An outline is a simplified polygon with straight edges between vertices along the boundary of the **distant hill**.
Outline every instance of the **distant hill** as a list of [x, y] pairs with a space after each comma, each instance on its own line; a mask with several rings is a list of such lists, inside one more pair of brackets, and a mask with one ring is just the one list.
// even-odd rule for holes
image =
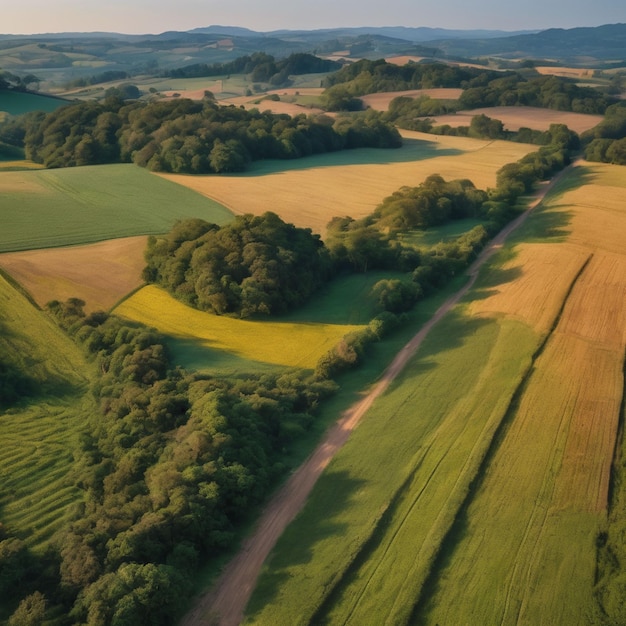
[[539, 32], [479, 30], [455, 30], [394, 26], [260, 32], [236, 26], [212, 25], [183, 32], [171, 31], [158, 34], [126, 35], [114, 33], [60, 33], [22, 36], [16, 35], [0, 35], [0, 69], [22, 74], [33, 73], [47, 85], [58, 85], [108, 71], [126, 72], [129, 76], [152, 75], [191, 65], [225, 63], [255, 52], [263, 52], [281, 60], [294, 53], [307, 52], [329, 57], [341, 50], [343, 57], [376, 59], [401, 55], [434, 57], [440, 60], [469, 61], [486, 57], [542, 59], [550, 62], [598, 67], [608, 63], [626, 64], [626, 24], [612, 24], [593, 28], [551, 29]]
[[568, 29], [550, 29], [537, 33], [516, 35], [505, 37], [474, 39], [456, 39], [448, 38], [430, 42], [447, 54], [473, 57], [482, 56], [496, 56], [508, 58], [546, 58], [564, 61], [581, 62], [586, 59], [611, 60], [626, 60], [626, 24], [622, 23], [593, 27], [587, 27]]

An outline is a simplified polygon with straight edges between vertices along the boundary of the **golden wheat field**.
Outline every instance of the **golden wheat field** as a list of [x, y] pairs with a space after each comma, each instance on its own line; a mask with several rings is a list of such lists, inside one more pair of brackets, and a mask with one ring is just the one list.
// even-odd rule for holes
[[[624, 242], [626, 206], [616, 201], [623, 192], [626, 176], [617, 166], [581, 164], [570, 173], [570, 187], [550, 198], [537, 218], [560, 216], [563, 226], [559, 238], [539, 244], [517, 244], [515, 257], [503, 265], [502, 272], [513, 271], [517, 262], [520, 269], [494, 293], [470, 303], [473, 313], [490, 314], [519, 302], [522, 312], [538, 296], [564, 302], [557, 323], [534, 362], [504, 435], [464, 516], [464, 531], [449, 558], [437, 574], [438, 586], [424, 613], [426, 625], [462, 623], [465, 615], [479, 616], [482, 623], [519, 624], [593, 624], [597, 610], [593, 594], [596, 565], [596, 537], [605, 524], [613, 453], [617, 436], [624, 383], [624, 352], [626, 348], [626, 246]], [[567, 267], [570, 274], [582, 260], [584, 264], [566, 292], [552, 293], [560, 279], [567, 283]], [[556, 276], [532, 285], [531, 274]], [[502, 494], [514, 495], [503, 506]], [[525, 283], [526, 298], [520, 287]], [[446, 602], [453, 595], [455, 603]]]
[[423, 89], [404, 91], [386, 92], [369, 94], [361, 97], [361, 99], [367, 107], [380, 111], [387, 111], [392, 100], [401, 96], [416, 98], [426, 95], [433, 99], [452, 100], [457, 100], [464, 91], [459, 88], [434, 88], [432, 89]]
[[51, 300], [64, 301], [69, 298], [76, 297], [86, 301], [85, 311], [90, 312], [96, 310], [108, 310], [123, 297], [143, 283], [141, 273], [145, 265], [143, 253], [146, 246], [147, 236], [115, 239], [88, 245], [34, 250], [0, 254], [0, 267], [6, 271], [25, 288], [38, 305], [43, 306]]
[[503, 315], [517, 319], [534, 328], [543, 334], [548, 332], [558, 310], [577, 275], [590, 257], [590, 251], [577, 246], [565, 244], [557, 246], [544, 243], [529, 243], [516, 246], [514, 256], [496, 270], [492, 269], [474, 293], [473, 298], [468, 307], [468, 312], [473, 316], [499, 316]]
[[517, 160], [533, 150], [533, 146], [511, 142], [478, 140], [462, 137], [441, 137], [410, 131], [403, 131], [404, 145], [396, 150], [365, 149], [307, 157], [292, 163], [269, 161], [255, 163], [247, 173], [227, 176], [193, 176], [170, 174], [158, 174], [169, 180], [188, 187], [219, 202], [236, 214], [275, 212], [284, 220], [324, 235], [327, 222], [334, 216], [350, 216], [356, 219], [366, 216], [386, 197], [402, 186], [418, 186], [429, 174], [440, 173], [445, 179], [468, 178], [480, 189], [495, 185], [496, 171], [503, 165]]

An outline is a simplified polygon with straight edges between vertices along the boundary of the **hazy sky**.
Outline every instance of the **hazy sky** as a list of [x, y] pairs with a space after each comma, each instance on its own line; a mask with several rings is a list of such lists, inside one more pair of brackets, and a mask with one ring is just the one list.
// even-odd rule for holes
[[23, 0], [8, 0], [0, 12], [0, 34], [24, 34], [69, 31], [106, 31], [126, 33], [159, 33], [169, 30], [184, 30], [216, 24], [245, 27], [260, 31], [266, 31], [285, 28], [305, 30], [344, 26], [424, 26], [457, 29], [474, 29], [479, 28], [513, 30], [559, 27], [595, 26], [609, 23], [626, 22], [626, 0], [340, 0]]

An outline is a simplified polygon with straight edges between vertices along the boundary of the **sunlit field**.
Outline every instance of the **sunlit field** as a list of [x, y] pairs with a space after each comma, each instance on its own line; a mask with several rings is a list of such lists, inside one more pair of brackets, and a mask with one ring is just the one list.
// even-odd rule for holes
[[[146, 286], [115, 308], [114, 313], [123, 317], [143, 323], [177, 339], [190, 340], [212, 350], [230, 353], [241, 359], [282, 366], [313, 369], [320, 357], [331, 349], [346, 334], [363, 326], [306, 322], [254, 321], [243, 320], [209, 314], [188, 307], [171, 297], [163, 290], [154, 286]], [[211, 362], [207, 358], [207, 367], [211, 369]]]
[[603, 116], [554, 110], [534, 107], [516, 106], [499, 106], [461, 111], [454, 114], [438, 116], [433, 117], [435, 125], [447, 124], [453, 127], [464, 126], [470, 126], [472, 118], [477, 115], [485, 115], [490, 118], [502, 121], [505, 130], [516, 131], [523, 127], [544, 131], [548, 129], [551, 124], [566, 124], [570, 130], [581, 133], [594, 127], [602, 121]]
[[[609, 478], [623, 389], [623, 362], [626, 343], [626, 256], [622, 235], [626, 230], [626, 210], [613, 203], [626, 183], [626, 176], [618, 166], [584, 165], [571, 170], [543, 207], [531, 216], [516, 239], [492, 260], [464, 301], [431, 333], [399, 380], [376, 403], [322, 477], [302, 514], [286, 531], [267, 563], [247, 611], [247, 624], [379, 624], [462, 624], [471, 619], [483, 624], [592, 624], [598, 610], [593, 593], [597, 535], [605, 525]], [[591, 224], [602, 221], [605, 237]]]
[[462, 137], [441, 137], [403, 130], [404, 146], [398, 149], [359, 149], [313, 156], [287, 162], [270, 160], [254, 163], [246, 173], [227, 176], [191, 176], [171, 174], [159, 175], [168, 180], [186, 186], [218, 202], [237, 214], [244, 213], [262, 214], [267, 211], [274, 211], [284, 220], [301, 227], [307, 227], [323, 236], [329, 219], [336, 216], [350, 216], [356, 219], [369, 214], [386, 197], [403, 185], [418, 186], [429, 174], [438, 173], [446, 179], [468, 178], [479, 188], [495, 187], [496, 171], [505, 164], [516, 161], [526, 154], [534, 150], [533, 146], [509, 142], [476, 140]]
[[85, 311], [108, 310], [129, 293], [143, 284], [142, 271], [145, 266], [144, 253], [147, 241], [147, 236], [114, 239], [87, 245], [12, 252], [0, 254], [0, 267], [9, 273], [32, 297], [42, 307], [52, 300], [64, 301], [76, 297], [86, 302]]

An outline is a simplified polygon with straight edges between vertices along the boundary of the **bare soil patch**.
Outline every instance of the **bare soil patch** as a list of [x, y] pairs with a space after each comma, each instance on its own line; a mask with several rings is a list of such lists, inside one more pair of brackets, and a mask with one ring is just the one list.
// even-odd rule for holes
[[112, 240], [88, 245], [7, 253], [0, 254], [0, 267], [25, 288], [40, 306], [54, 299], [63, 301], [71, 297], [78, 297], [86, 302], [85, 311], [90, 312], [96, 310], [109, 310], [122, 298], [142, 284], [141, 274], [145, 264], [143, 253], [146, 246], [147, 237], [139, 236]]

